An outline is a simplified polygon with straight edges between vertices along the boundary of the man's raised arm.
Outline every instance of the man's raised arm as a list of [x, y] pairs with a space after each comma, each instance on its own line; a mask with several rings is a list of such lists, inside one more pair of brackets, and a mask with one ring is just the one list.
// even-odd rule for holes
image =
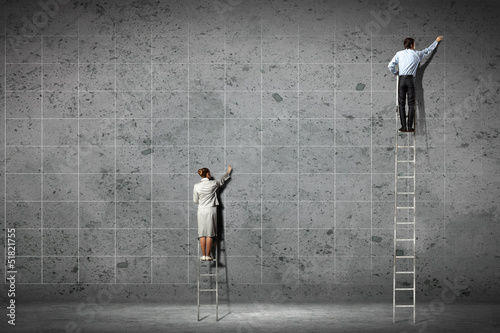
[[419, 57], [421, 59], [429, 55], [437, 46], [439, 42], [443, 40], [443, 36], [438, 36], [434, 42], [427, 48], [421, 51], [418, 51]]

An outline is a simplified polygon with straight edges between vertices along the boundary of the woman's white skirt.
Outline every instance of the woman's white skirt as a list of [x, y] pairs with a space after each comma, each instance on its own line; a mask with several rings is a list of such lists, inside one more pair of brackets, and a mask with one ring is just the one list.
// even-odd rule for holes
[[217, 207], [205, 207], [203, 208], [198, 208], [197, 219], [198, 217], [198, 237], [212, 237], [216, 236], [217, 212]]

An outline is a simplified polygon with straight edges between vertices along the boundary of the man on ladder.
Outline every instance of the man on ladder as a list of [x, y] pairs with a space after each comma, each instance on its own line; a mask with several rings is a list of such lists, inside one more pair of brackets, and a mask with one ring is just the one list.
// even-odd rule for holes
[[[416, 267], [415, 263], [416, 257], [415, 249], [416, 237], [415, 229], [416, 219], [416, 145], [413, 125], [415, 113], [415, 90], [414, 77], [421, 59], [430, 54], [444, 37], [439, 36], [430, 46], [422, 51], [415, 51], [415, 42], [413, 38], [405, 38], [404, 43], [405, 50], [397, 52], [387, 67], [393, 74], [398, 75], [396, 105], [400, 117], [401, 127], [398, 132], [404, 132], [408, 135], [396, 134], [395, 161], [395, 180], [394, 184], [395, 192], [394, 227], [393, 300], [393, 322], [396, 322], [396, 308], [412, 308], [412, 317], [415, 324], [416, 304]], [[405, 109], [405, 103], [407, 93], [409, 110], [407, 120]], [[398, 64], [399, 72], [394, 68]], [[406, 278], [410, 277], [411, 282]]]
[[[412, 38], [406, 38], [404, 41], [404, 50], [397, 52], [391, 61], [388, 66], [389, 70], [395, 75], [399, 75], [398, 96], [399, 112], [401, 124], [400, 132], [414, 132], [413, 125], [415, 110], [415, 92], [414, 77], [420, 62], [423, 58], [431, 53], [435, 49], [439, 42], [443, 40], [443, 36], [438, 36], [434, 42], [427, 48], [421, 51], [415, 51], [415, 40]], [[406, 120], [405, 102], [407, 93], [408, 95], [408, 106], [409, 110], [408, 115], [408, 123]], [[399, 72], [394, 68], [398, 64]]]

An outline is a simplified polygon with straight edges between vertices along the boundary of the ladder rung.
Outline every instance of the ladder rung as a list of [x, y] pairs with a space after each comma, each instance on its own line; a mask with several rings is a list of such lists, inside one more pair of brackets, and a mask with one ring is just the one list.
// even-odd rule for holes
[[213, 292], [217, 290], [215, 289], [201, 289], [198, 291], [209, 292]]
[[396, 241], [414, 241], [414, 239], [396, 239]]
[[414, 271], [396, 271], [396, 274], [414, 274]]
[[415, 160], [399, 160], [396, 162], [400, 163], [404, 163], [402, 162], [407, 163], [415, 163]]
[[415, 178], [415, 176], [397, 176], [397, 178], [409, 179], [410, 178]]
[[414, 258], [414, 256], [397, 256], [396, 254], [396, 258]]
[[395, 305], [395, 307], [408, 308], [414, 307], [414, 305]]
[[396, 224], [402, 225], [406, 225], [415, 224], [414, 222], [396, 222]]
[[203, 277], [210, 276], [216, 276], [216, 274], [200, 274], [200, 276], [205, 276]]
[[216, 260], [217, 259], [207, 260], [200, 260], [202, 259], [198, 260], [201, 262], [212, 263], [210, 262], [215, 262]]
[[407, 206], [400, 206], [395, 208], [399, 209], [415, 209], [415, 207]]
[[200, 304], [199, 307], [207, 307], [216, 306], [216, 304]]
[[395, 290], [399, 291], [403, 291], [414, 290], [414, 288], [395, 288]]
[[396, 192], [396, 194], [404, 194], [413, 195], [416, 193], [414, 192]]
[[397, 146], [397, 148], [415, 148], [415, 146]]

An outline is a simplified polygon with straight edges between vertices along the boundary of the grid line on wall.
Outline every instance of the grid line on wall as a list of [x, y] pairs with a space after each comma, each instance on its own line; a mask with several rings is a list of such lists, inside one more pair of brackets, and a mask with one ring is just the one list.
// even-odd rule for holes
[[[190, 23], [188, 19], [187, 26], [188, 31], [187, 36], [187, 156], [188, 154], [187, 161], [187, 186], [188, 190], [187, 207], [187, 235], [188, 239], [187, 248], [188, 255], [190, 254], [191, 248], [190, 222], [189, 194], [190, 180], [189, 175], [191, 171], [190, 160], [190, 91], [190, 29]], [[187, 269], [187, 277], [188, 283], [190, 280], [190, 259], [188, 256]], [[198, 244], [195, 245], [198, 247]]]
[[[224, 160], [223, 170], [227, 170], [226, 169], [228, 163], [227, 158], [227, 91], [227, 50], [227, 26], [228, 25], [224, 24], [224, 42], [223, 46], [224, 62], [224, 77], [223, 81], [224, 87], [223, 99], [224, 119], [223, 127], [224, 127], [224, 153], [223, 162]], [[222, 252], [220, 232], [217, 232], [217, 225], [216, 227], [216, 248], [215, 246], [216, 251], [215, 256], [217, 261], [216, 268], [217, 271], [221, 262], [219, 255]], [[226, 227], [227, 223], [226, 216], [226, 211], [225, 208], [222, 212], [222, 223], [221, 227], [223, 231], [223, 235], [226, 235]], [[227, 256], [225, 254], [224, 258], [224, 263], [227, 267]], [[225, 203], [226, 197], [226, 193], [224, 190], [223, 195], [223, 199]], [[224, 237], [224, 245], [226, 248], [226, 242]], [[227, 269], [226, 267], [226, 277], [227, 275]], [[224, 247], [224, 254], [226, 253]], [[221, 210], [217, 208], [219, 212]], [[217, 303], [218, 301], [218, 295], [217, 297]]]
[[150, 55], [150, 96], [149, 94], [150, 102], [150, 137], [149, 148], [151, 149], [150, 160], [150, 248], [150, 256], [151, 254], [150, 263], [150, 283], [153, 283], [153, 201], [153, 177], [154, 171], [153, 167], [154, 151], [153, 122], [153, 62], [153, 25], [151, 19], [150, 24], [150, 43], [149, 47]]
[[[149, 93], [151, 90], [139, 90], [141, 89], [133, 90], [118, 90], [117, 88], [116, 92], [136, 92]], [[24, 90], [20, 90], [6, 89], [6, 92], [39, 92], [39, 90], [29, 90], [31, 89]], [[181, 89], [175, 90], [171, 89], [169, 90], [153, 90], [156, 92], [188, 92], [187, 90]], [[225, 90], [197, 90], [196, 93], [209, 92], [216, 92], [223, 93]], [[313, 90], [301, 90], [307, 92], [331, 92], [331, 90], [319, 89]], [[111, 92], [116, 90], [106, 89], [93, 89], [90, 91], [97, 92]], [[276, 92], [281, 92], [286, 93], [291, 91], [289, 90], [271, 89], [273, 90], [266, 90], [267, 93], [271, 91]], [[360, 92], [354, 89], [341, 89], [340, 92]], [[229, 89], [224, 92], [234, 93], [243, 92], [240, 90], [231, 90]], [[73, 90], [60, 89], [56, 92], [72, 92]], [[391, 92], [387, 90], [379, 90], [373, 89], [374, 92]], [[52, 92], [57, 91], [47, 89], [46, 92]], [[118, 117], [118, 119], [126, 119], [128, 118], [122, 117]], [[102, 63], [93, 63], [89, 65], [97, 64], [102, 65]], [[256, 93], [256, 91], [247, 91], [247, 92]], [[283, 65], [291, 65], [288, 63], [286, 64], [280, 64]], [[271, 65], [281, 65], [279, 64], [268, 64]], [[198, 63], [194, 63], [197, 65], [203, 65]], [[306, 63], [310, 65], [313, 65], [313, 63]], [[176, 119], [170, 117], [167, 119]], [[106, 119], [104, 117], [98, 119]], [[291, 117], [292, 120], [296, 117]], [[130, 64], [123, 64], [126, 65], [132, 65]], [[452, 91], [458, 91], [456, 90], [449, 90]], [[28, 65], [23, 63], [22, 65]], [[113, 63], [108, 65], [114, 65]], [[39, 65], [40, 63], [34, 64]], [[319, 65], [324, 65], [322, 64], [316, 64]], [[325, 64], [328, 65], [333, 65], [331, 64]], [[268, 118], [271, 119], [276, 119], [274, 118]], [[171, 63], [167, 65], [172, 65]], [[174, 65], [179, 65], [178, 63]], [[209, 65], [214, 65], [213, 63]], [[219, 65], [224, 65], [223, 63]], [[255, 65], [260, 65], [259, 63]], [[136, 119], [141, 119], [140, 117]], [[338, 119], [343, 119], [342, 117]], [[36, 117], [33, 118], [36, 119]]]
[[[99, 118], [93, 117], [80, 117], [80, 119], [89, 120], [112, 120], [115, 118], [103, 117]], [[25, 120], [23, 119], [39, 120], [43, 118], [36, 117], [24, 118], [16, 117], [8, 117], [9, 120]], [[128, 118], [122, 117], [117, 117], [117, 119], [122, 120], [136, 119], [143, 120], [147, 120], [151, 118], [139, 117]], [[155, 117], [152, 119], [166, 119], [185, 120], [190, 119], [186, 117], [182, 118], [176, 117], [167, 118], [161, 117]], [[42, 119], [48, 120], [69, 120], [73, 118], [61, 118], [45, 117]], [[193, 118], [191, 119], [203, 120], [223, 120], [223, 118], [212, 117], [214, 118]], [[311, 120], [338, 119], [347, 119], [345, 118], [319, 118], [309, 117], [306, 119]], [[246, 120], [251, 120], [259, 118], [250, 118], [241, 117], [237, 118], [230, 118], [228, 119]], [[371, 118], [364, 117], [354, 118], [360, 120], [371, 120]], [[268, 120], [274, 120], [279, 119], [276, 117], [274, 118], [262, 118]], [[296, 120], [296, 117], [286, 118], [289, 120]], [[392, 120], [394, 118], [380, 118], [383, 119], [388, 119]], [[329, 93], [333, 91], [331, 91], [324, 91]], [[129, 145], [124, 147], [130, 147]], [[320, 91], [314, 91], [317, 92], [322, 92]], [[355, 146], [358, 147], [363, 147], [361, 146]], [[202, 147], [206, 147], [205, 145]]]
[[[123, 200], [119, 202], [128, 203], [149, 203], [149, 200]], [[7, 200], [7, 202], [16, 202], [20, 203], [37, 202], [41, 202], [38, 200]], [[100, 200], [82, 200], [79, 202], [93, 203], [91, 202], [103, 203], [107, 203], [110, 201]], [[237, 199], [235, 200], [231, 200], [228, 202], [260, 202], [260, 199], [252, 200], [243, 200]], [[155, 202], [175, 202], [177, 203], [190, 202], [189, 200], [185, 201], [179, 200], [160, 200]], [[301, 202], [333, 202], [333, 200], [301, 200]], [[270, 199], [266, 202], [291, 202], [296, 203], [296, 200], [274, 200]], [[339, 202], [370, 202], [370, 200], [355, 200], [357, 201], [349, 200], [336, 200]], [[72, 202], [70, 201], [63, 201], [45, 200], [45, 202], [50, 203], [50, 202], [55, 203]], [[317, 175], [322, 175], [321, 173]]]
[[263, 219], [263, 151], [263, 112], [263, 64], [262, 60], [263, 56], [262, 52], [263, 42], [263, 24], [262, 15], [259, 16], [260, 22], [260, 37], [259, 41], [260, 45], [260, 129], [261, 127], [260, 136], [260, 186], [260, 227], [261, 231], [260, 248], [260, 259], [261, 263], [260, 268], [260, 283], [263, 283]]
[[[4, 159], [4, 234], [5, 238], [4, 251], [5, 257], [7, 257], [8, 242], [7, 241], [7, 181], [7, 78], [7, 66], [6, 62], [7, 48], [7, 33], [6, 12], [5, 10], [3, 15], [4, 21], [4, 46], [3, 44], [4, 52], [4, 79], [3, 77], [4, 91], [3, 93], [4, 101], [3, 105], [4, 109]], [[4, 281], [7, 281], [7, 273], [8, 269], [5, 269]]]
[[[77, 19], [77, 77], [77, 161], [77, 174], [78, 172], [77, 181], [77, 222], [78, 230], [77, 234], [78, 238], [77, 261], [77, 282], [80, 283], [80, 70], [79, 72], [80, 64], [80, 21], [81, 20]], [[78, 9], [77, 17], [80, 18], [79, 11], [80, 5]]]
[[[446, 252], [447, 245], [446, 228], [447, 223], [446, 218], [446, 177], [443, 177], [443, 222], [444, 220], [443, 227], [443, 234], [445, 235], [443, 241], [443, 256]], [[447, 139], [446, 130], [446, 112], [444, 112], [442, 121], [443, 125], [443, 150], [442, 148], [443, 156], [443, 167], [442, 171], [446, 176], [446, 137]], [[446, 89], [446, 80], [447, 74], [446, 67], [446, 61], [444, 61], [443, 68], [443, 95], [445, 103], [447, 102]], [[446, 59], [446, 47], [444, 47], [444, 59]], [[417, 229], [416, 226], [415, 224], [415, 229]]]
[[[300, 64], [325, 65], [332, 65], [336, 63], [338, 65], [353, 65], [353, 63], [331, 62], [296, 62]], [[151, 62], [116, 62], [117, 65], [149, 65]], [[94, 64], [113, 65], [115, 62], [80, 62], [79, 65], [89, 65]], [[185, 65], [190, 64], [187, 62], [153, 62], [153, 64], [165, 64], [170, 65], [174, 64], [179, 65]], [[197, 62], [194, 64], [201, 65], [224, 65], [224, 62]], [[262, 62], [263, 65], [289, 65], [292, 63], [286, 62]], [[19, 63], [11, 62], [7, 62], [7, 64], [19, 65], [40, 64], [38, 63], [25, 62]], [[354, 65], [368, 65], [372, 64], [371, 62], [358, 62]], [[72, 37], [67, 35], [57, 36], [43, 35], [46, 37]], [[257, 63], [253, 62], [247, 62], [244, 64], [251, 65], [260, 65], [260, 62]], [[46, 62], [45, 65], [58, 65], [62, 63], [54, 63]], [[78, 63], [70, 62], [65, 62], [65, 64], [73, 65]], [[460, 64], [477, 64], [473, 62], [471, 63], [465, 62], [460, 62]], [[386, 63], [373, 62], [373, 64], [382, 64], [385, 65]], [[289, 37], [292, 35], [287, 35], [283, 37]], [[275, 37], [279, 37], [278, 35], [272, 35]], [[104, 36], [103, 34], [98, 36]]]
[[300, 267], [301, 263], [300, 248], [300, 25], [298, 22], [297, 31], [297, 254], [296, 252], [298, 265], [297, 270], [297, 284], [300, 284]]
[[[263, 173], [269, 175], [294, 175], [297, 173], [291, 172], [275, 172], [271, 173]], [[9, 172], [8, 175], [37, 175], [41, 173], [28, 172], [24, 173]], [[312, 174], [319, 175], [332, 175], [335, 173], [331, 172], [314, 173], [310, 172], [301, 172], [302, 175]], [[77, 175], [79, 174], [74, 172], [72, 173], [50, 173], [50, 175]], [[184, 175], [188, 175], [188, 173], [155, 173], [153, 174], [168, 175], [177, 175], [181, 174]], [[340, 174], [370, 174], [365, 172], [347, 172], [349, 173], [343, 172], [345, 173], [337, 173]], [[150, 175], [153, 173], [145, 172], [140, 173], [133, 173], [139, 175]], [[102, 175], [102, 173], [83, 173], [86, 175]], [[59, 202], [70, 201], [72, 200], [52, 200], [54, 202]], [[258, 174], [260, 173], [243, 173], [246, 175], [251, 175]], [[129, 175], [132, 173], [116, 173], [122, 175]], [[464, 173], [449, 173], [454, 175], [459, 174], [466, 174]], [[385, 174], [389, 175], [390, 173], [377, 173], [380, 174]], [[45, 200], [46, 202], [50, 202], [51, 200]], [[8, 200], [11, 201], [18, 201], [16, 200]], [[25, 201], [24, 199], [20, 201]], [[80, 201], [85, 201], [84, 199]]]
[[[372, 282], [373, 276], [373, 242], [371, 241], [373, 236], [373, 181], [373, 120], [372, 120], [370, 126], [370, 181], [370, 283]], [[370, 113], [371, 117], [369, 118], [373, 119], [373, 72], [373, 29], [370, 29]]]
[[[78, 227], [51, 227], [49, 228], [45, 228], [45, 230], [78, 230]], [[271, 227], [265, 227], [262, 229], [269, 230], [273, 230], [277, 229], [282, 230], [297, 230], [297, 227], [285, 227], [281, 228]], [[227, 229], [236, 230], [261, 230], [257, 227], [232, 227]], [[187, 228], [177, 227], [164, 227], [160, 228], [153, 228], [153, 230], [184, 230]], [[124, 227], [120, 230], [149, 230], [149, 227], [140, 227], [136, 228], [132, 227]], [[15, 229], [22, 230], [37, 230], [40, 228], [30, 227], [19, 227]], [[331, 230], [331, 227], [316, 227], [313, 229], [324, 230]], [[296, 201], [277, 201], [273, 203], [296, 203]], [[99, 230], [114, 230], [114, 228], [110, 227], [100, 227]], [[368, 227], [360, 227], [356, 229], [366, 230], [371, 229]], [[348, 227], [340, 227], [337, 229], [351, 229]], [[306, 202], [319, 202], [317, 201], [303, 201]], [[376, 229], [387, 229], [385, 228], [373, 228]], [[362, 201], [351, 201], [357, 203]], [[196, 228], [188, 228], [192, 229], [196, 230]], [[308, 227], [303, 228], [308, 230]], [[370, 203], [367, 200], [366, 203]], [[148, 201], [143, 203], [149, 203]], [[333, 201], [327, 202], [332, 203]]]
[[[336, 207], [337, 203], [336, 194], [336, 163], [337, 165], [336, 156], [336, 128], [337, 124], [336, 120], [337, 106], [337, 100], [336, 77], [334, 74], [333, 79], [333, 118], [333, 133], [334, 131], [333, 140], [333, 199], [333, 247], [334, 251], [333, 260], [333, 279], [334, 283], [337, 283], [337, 264], [336, 255], [335, 251], [337, 247], [337, 238], [336, 234], [337, 228], [337, 211]], [[334, 50], [336, 47], [336, 41], [335, 37], [337, 32], [336, 19], [334, 22], [334, 31], [333, 38]], [[337, 61], [337, 57], [334, 53], [334, 60], [333, 64], [335, 69]]]
[[[152, 257], [159, 258], [184, 258], [191, 257], [188, 255], [156, 255]], [[63, 257], [70, 258], [75, 258], [71, 255], [45, 255], [44, 258], [59, 258]], [[237, 255], [228, 257], [235, 258], [255, 258], [255, 256], [243, 255]], [[328, 258], [328, 256], [316, 255], [318, 256], [312, 255], [305, 256], [301, 256], [304, 258]], [[98, 257], [113, 258], [113, 255], [89, 255], [85, 257]], [[20, 255], [16, 257], [33, 258], [39, 258], [42, 256], [30, 255]], [[359, 258], [364, 257], [369, 259], [369, 256], [364, 256], [346, 255], [342, 257]], [[144, 255], [130, 255], [127, 257], [136, 258], [144, 258]], [[314, 228], [320, 230], [329, 230], [332, 228]], [[286, 229], [279, 229], [282, 230], [296, 230], [296, 228], [288, 228]], [[243, 230], [255, 230], [259, 228], [253, 229], [240, 229]], [[267, 256], [264, 258], [271, 258], [271, 256]], [[113, 229], [108, 228], [109, 231]], [[344, 229], [349, 229], [348, 227]], [[368, 227], [364, 229], [369, 229]], [[131, 230], [130, 228], [126, 230]]]
[[[117, 51], [116, 24], [113, 24], [113, 36], [114, 74], [113, 91], [115, 96], [114, 111], [114, 168], [113, 172], [114, 180], [114, 231], [114, 283], [117, 283], [117, 247], [118, 243], [117, 236], [117, 105], [116, 101], [117, 89]], [[113, 18], [116, 23], [116, 18], [117, 16], [116, 14], [117, 10], [116, 5], [117, 4], [113, 3]]]
[[[115, 283], [105, 282], [85, 282], [85, 285], [132, 285], [136, 286], [139, 284], [135, 282], [119, 282]], [[48, 282], [43, 285], [75, 285], [75, 283], [71, 282]], [[322, 285], [322, 283], [303, 282], [302, 285], [313, 286]], [[39, 283], [27, 282], [16, 282], [16, 284], [25, 285], [39, 285]], [[266, 282], [266, 285], [278, 286], [282, 286], [283, 284], [279, 282]], [[154, 283], [150, 283], [147, 285], [174, 285], [171, 283], [155, 282]], [[259, 286], [262, 283], [258, 282], [246, 282], [245, 285]], [[193, 284], [190, 282], [176, 282], [175, 285], [184, 285], [188, 286]], [[353, 283], [341, 283], [336, 284], [343, 285], [352, 286]], [[358, 286], [363, 285], [360, 283], [356, 284], [353, 284]], [[236, 258], [248, 258], [239, 256]], [[256, 258], [254, 257], [247, 257], [250, 258]], [[323, 256], [319, 258], [324, 258]]]
[[[316, 148], [331, 148], [331, 145], [302, 145], [299, 147]], [[224, 145], [216, 145], [192, 146], [190, 147], [201, 148], [224, 148]], [[7, 147], [39, 148], [41, 146], [27, 145], [7, 145]], [[75, 147], [68, 145], [47, 145], [44, 147], [55, 148], [62, 148]], [[244, 147], [257, 148], [262, 147], [258, 145], [237, 145], [233, 146], [227, 146], [232, 147], [240, 148]], [[278, 148], [279, 147], [298, 147], [295, 145], [266, 145], [265, 147], [273, 148], [274, 147]], [[165, 145], [157, 145], [157, 147], [182, 148], [186, 148], [189, 146], [177, 145], [173, 146]], [[336, 146], [339, 148], [369, 148], [369, 146], [352, 146]], [[137, 146], [133, 145], [127, 146], [117, 145], [116, 148], [141, 148], [144, 146]], [[9, 174], [30, 174], [30, 172], [9, 172]], [[102, 145], [99, 147], [110, 148], [114, 148], [114, 145]], [[87, 146], [83, 145], [80, 147], [87, 148], [96, 147], [94, 146]], [[384, 148], [388, 146], [380, 146], [374, 145], [374, 147]], [[455, 173], [459, 174], [460, 172], [449, 172], [455, 175]], [[122, 172], [118, 172], [118, 174], [126, 174]], [[252, 174], [248, 172], [244, 174]], [[274, 172], [266, 172], [269, 174]], [[53, 173], [57, 175], [57, 172]], [[322, 173], [328, 173], [327, 171]], [[444, 148], [442, 147], [436, 147], [439, 148]]]
[[40, 145], [41, 155], [41, 174], [40, 178], [41, 182], [41, 214], [40, 222], [41, 221], [40, 229], [40, 233], [41, 241], [40, 240], [41, 248], [41, 258], [40, 262], [41, 268], [41, 283], [44, 284], [44, 271], [43, 262], [44, 260], [43, 255], [44, 247], [43, 249], [44, 213], [44, 199], [43, 195], [44, 183], [44, 165], [43, 161], [44, 157], [43, 150], [44, 152], [44, 138], [43, 134], [44, 126], [44, 118], [43, 120], [44, 112], [43, 104], [44, 92], [44, 83], [43, 79], [44, 71], [43, 72], [44, 66], [43, 61], [44, 57], [43, 46], [43, 34], [41, 34], [40, 38], [41, 46], [42, 44], [41, 51], [41, 85], [40, 89], [41, 99], [41, 119], [40, 123], [41, 127], [40, 134], [41, 132], [41, 141]]

